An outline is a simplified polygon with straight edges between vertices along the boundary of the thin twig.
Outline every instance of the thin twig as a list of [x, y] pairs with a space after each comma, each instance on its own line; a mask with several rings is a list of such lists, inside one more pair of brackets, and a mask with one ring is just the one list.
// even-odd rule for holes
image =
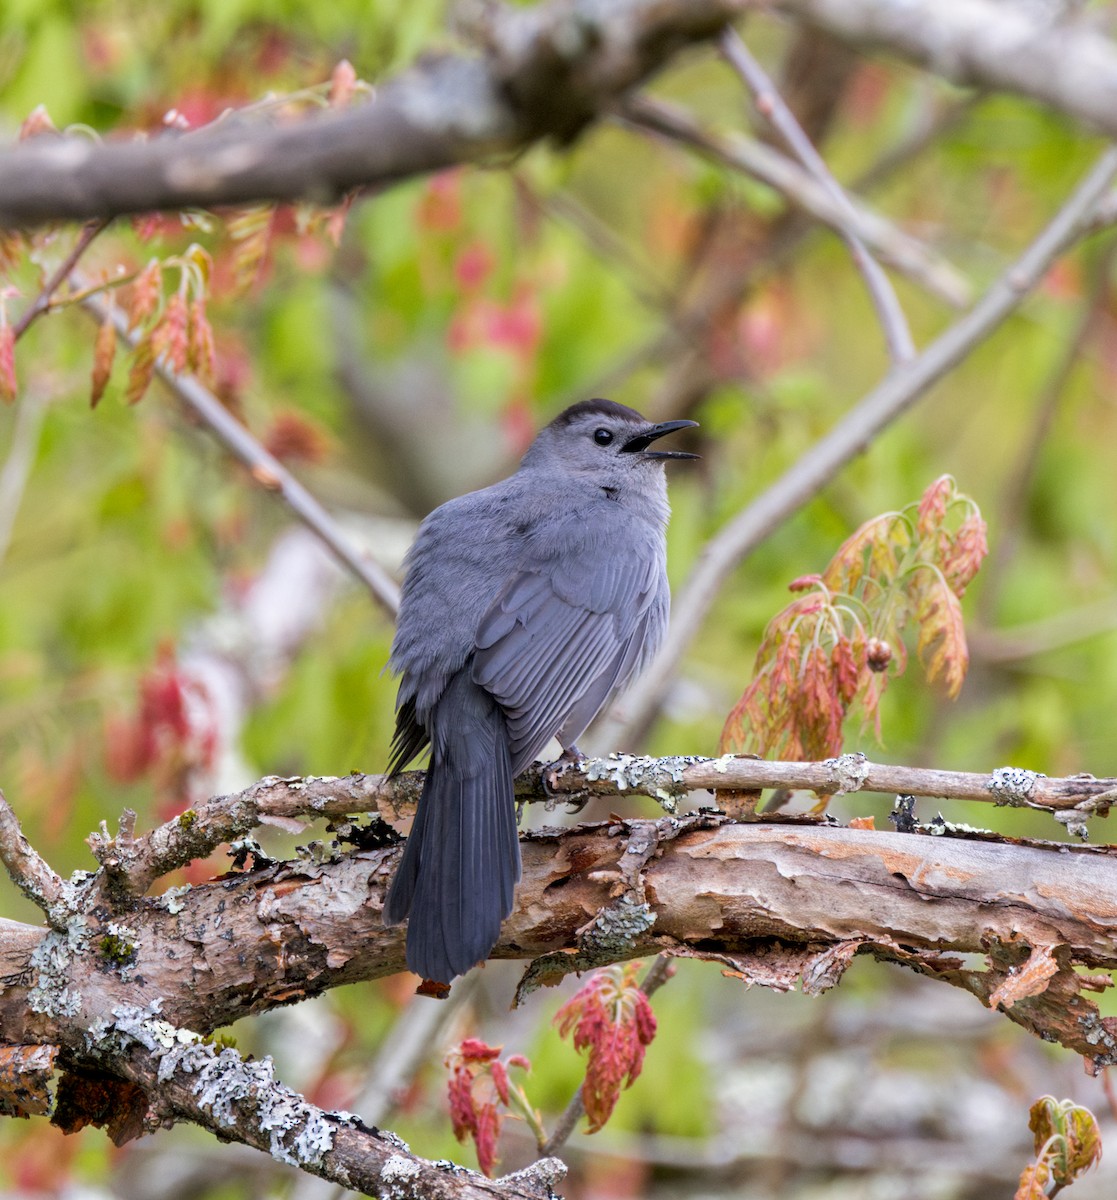
[[18, 819], [0, 790], [0, 858], [13, 881], [22, 893], [46, 914], [53, 926], [56, 922], [52, 912], [62, 895], [63, 881], [32, 847], [23, 834]]
[[[691, 791], [799, 789], [825, 794], [853, 791], [921, 796], [1024, 806], [1056, 812], [1087, 806], [1117, 786], [1117, 780], [1090, 776], [1050, 777], [1026, 773], [1028, 793], [1010, 795], [1000, 783], [1004, 772], [976, 773], [876, 763], [859, 754], [821, 762], [787, 762], [726, 755], [719, 758], [614, 756], [567, 765], [560, 773], [538, 765], [516, 781], [516, 799], [521, 802], [553, 802], [555, 796], [649, 796], [673, 812]], [[209, 799], [121, 848], [99, 833], [89, 839], [98, 859], [112, 855], [133, 891], [141, 895], [156, 879], [269, 822], [302, 818], [329, 819], [369, 811], [393, 822], [412, 812], [422, 788], [423, 772], [409, 771], [395, 777], [356, 774], [340, 778], [266, 777], [245, 790]]]
[[[983, 569], [983, 580], [978, 607], [978, 618], [988, 631], [988, 638], [1009, 643], [1020, 648], [1027, 645], [1028, 633], [1015, 630], [999, 631], [992, 628], [1008, 570], [1021, 542], [1021, 518], [1058, 409], [1081, 357], [1098, 330], [1099, 320], [1107, 311], [1112, 291], [1110, 275], [1117, 252], [1117, 242], [1109, 242], [1094, 265], [1089, 292], [1076, 326], [1065, 343], [1060, 355], [1043, 384], [1030, 430], [1018, 459], [1000, 488], [1000, 509], [997, 523], [998, 535]], [[1049, 638], [1041, 634], [1038, 639], [1040, 645], [1049, 642]], [[1026, 649], [1023, 654], [1013, 653], [1011, 657], [1027, 657]]]
[[111, 222], [107, 219], [88, 221], [83, 227], [80, 234], [71, 250], [43, 286], [38, 296], [13, 326], [14, 339], [18, 340], [27, 329], [36, 319], [50, 310], [55, 292], [68, 278], [91, 243]]
[[[399, 609], [399, 587], [380, 566], [352, 546], [329, 513], [252, 435], [225, 407], [219, 400], [192, 375], [174, 371], [161, 357], [156, 364], [156, 373], [173, 394], [197, 415], [216, 438], [248, 468], [254, 480], [265, 488], [278, 494], [293, 512], [366, 587], [385, 613], [393, 617]], [[119, 337], [133, 348], [140, 339], [140, 333], [129, 329], [127, 315], [115, 306], [110, 306], [97, 296], [86, 296], [81, 306], [100, 323], [112, 319]]]
[[[559, 1118], [551, 1135], [544, 1145], [539, 1147], [539, 1152], [542, 1157], [549, 1157], [557, 1153], [573, 1133], [580, 1119], [585, 1113], [585, 1109], [581, 1087], [575, 1093]], [[673, 975], [670, 955], [660, 954], [656, 958], [644, 977], [641, 988], [645, 995], [650, 998]]]
[[37, 451], [46, 408], [41, 398], [31, 390], [25, 390], [20, 401], [8, 455], [0, 471], [0, 564], [6, 557], [14, 526]]
[[690, 147], [704, 156], [763, 182], [796, 207], [843, 235], [851, 231], [903, 275], [955, 308], [965, 308], [972, 300], [970, 284], [960, 272], [876, 212], [851, 199], [847, 207], [835, 201], [828, 190], [791, 159], [765, 143], [739, 135], [717, 134], [701, 126], [685, 109], [660, 98], [642, 95], [630, 98], [618, 112], [622, 124], [639, 131], [650, 132]]
[[1080, 237], [1117, 173], [1117, 150], [1109, 147], [1101, 156], [1056, 214], [1018, 260], [994, 282], [973, 309], [944, 332], [915, 359], [894, 370], [788, 470], [707, 543], [676, 604], [665, 646], [638, 686], [624, 701], [624, 716], [607, 721], [599, 736], [604, 744], [615, 746], [633, 742], [650, 726], [682, 658], [720, 590], [739, 562], [794, 513], [811, 500], [890, 423], [896, 420], [1013, 313], [1044, 276], [1051, 263]]
[[1010, 664], [1070, 647], [1117, 630], [1117, 596], [1110, 594], [1100, 600], [1023, 625], [1004, 628], [986, 628], [974, 630], [968, 638], [973, 659], [986, 664]]
[[889, 280], [854, 229], [857, 214], [852, 203], [802, 129], [759, 62], [754, 58], [737, 32], [730, 25], [723, 32], [719, 40], [722, 53], [753, 94], [758, 111], [771, 122], [796, 157], [827, 192], [846, 219], [839, 230], [865, 283], [883, 329], [890, 356], [895, 364], [908, 363], [917, 353], [905, 316]]

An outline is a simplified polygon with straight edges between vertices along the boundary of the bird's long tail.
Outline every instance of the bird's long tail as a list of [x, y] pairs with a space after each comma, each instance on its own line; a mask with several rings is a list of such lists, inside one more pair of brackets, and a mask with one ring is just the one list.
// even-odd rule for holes
[[391, 926], [408, 917], [407, 966], [421, 977], [447, 983], [487, 958], [512, 907], [514, 887], [521, 874], [509, 748], [504, 714], [490, 695], [470, 680], [466, 669], [455, 677], [432, 713], [432, 755], [414, 823], [385, 904], [384, 921]]

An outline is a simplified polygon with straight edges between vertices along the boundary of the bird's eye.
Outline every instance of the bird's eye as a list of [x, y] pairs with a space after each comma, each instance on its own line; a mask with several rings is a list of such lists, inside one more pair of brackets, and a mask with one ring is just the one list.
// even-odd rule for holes
[[599, 428], [593, 433], [593, 438], [596, 443], [601, 446], [606, 446], [612, 443], [614, 436], [612, 432], [605, 428]]

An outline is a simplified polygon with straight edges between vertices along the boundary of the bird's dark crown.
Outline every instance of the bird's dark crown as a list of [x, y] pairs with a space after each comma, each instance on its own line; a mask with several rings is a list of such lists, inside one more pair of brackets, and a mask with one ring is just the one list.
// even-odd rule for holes
[[646, 423], [646, 419], [636, 410], [611, 400], [599, 398], [594, 398], [577, 403], [567, 408], [550, 423], [556, 429], [565, 428], [583, 417], [592, 416], [625, 420], [635, 422]]

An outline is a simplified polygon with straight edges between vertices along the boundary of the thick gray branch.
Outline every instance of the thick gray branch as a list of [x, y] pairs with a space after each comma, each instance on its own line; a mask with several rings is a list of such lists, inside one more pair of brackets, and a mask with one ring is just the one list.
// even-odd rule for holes
[[864, 51], [882, 49], [897, 54], [955, 82], [989, 90], [1013, 92], [1037, 101], [1111, 135], [1117, 135], [1117, 45], [1081, 20], [1059, 21], [1059, 5], [999, 3], [992, 0], [807, 0], [776, 0], [775, 8], [810, 23]]
[[450, 55], [429, 59], [378, 88], [372, 102], [343, 113], [327, 113], [293, 124], [265, 125], [238, 118], [186, 135], [168, 134], [146, 141], [94, 144], [86, 138], [38, 139], [0, 155], [0, 226], [28, 225], [51, 219], [83, 219], [154, 210], [241, 204], [266, 200], [331, 202], [350, 190], [520, 150], [545, 136], [568, 141], [630, 88], [642, 82], [687, 43], [715, 37], [746, 0], [554, 0], [531, 10], [485, 9], [477, 33], [486, 46], [482, 56]]

